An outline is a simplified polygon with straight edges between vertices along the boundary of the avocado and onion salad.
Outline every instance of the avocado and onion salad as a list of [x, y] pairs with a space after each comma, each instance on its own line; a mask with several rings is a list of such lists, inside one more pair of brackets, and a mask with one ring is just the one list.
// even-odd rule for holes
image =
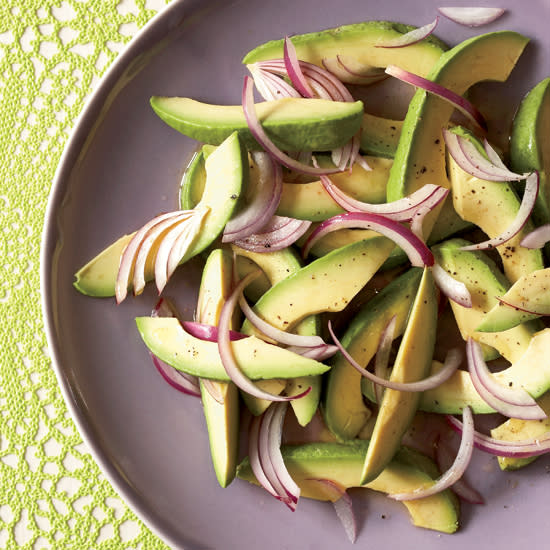
[[[502, 469], [520, 468], [550, 449], [547, 392], [550, 388], [550, 369], [543, 365], [550, 345], [550, 333], [542, 318], [550, 312], [550, 269], [545, 267], [550, 205], [547, 187], [550, 149], [540, 138], [550, 125], [550, 79], [545, 79], [526, 95], [516, 113], [508, 151], [501, 152], [487, 140], [487, 122], [466, 96], [470, 87], [483, 80], [506, 81], [529, 39], [510, 30], [478, 35], [450, 49], [434, 36], [438, 18], [421, 28], [377, 20], [268, 42], [249, 52], [243, 60], [252, 74], [244, 79], [241, 106], [210, 105], [188, 98], [152, 97], [151, 107], [166, 124], [203, 144], [182, 179], [179, 210], [157, 215], [135, 232], [121, 237], [77, 271], [74, 287], [85, 295], [116, 298], [117, 304], [154, 280], [160, 295], [176, 269], [198, 254], [206, 258], [195, 320], [181, 320], [168, 299], [161, 298], [150, 315], [135, 320], [157, 368], [172, 387], [202, 397], [217, 480], [225, 488], [236, 476], [258, 484], [294, 511], [300, 495], [333, 502], [351, 540], [356, 532], [348, 487], [369, 487], [404, 503], [415, 525], [452, 534], [458, 527], [458, 495], [474, 504], [484, 499], [462, 479], [475, 446], [498, 457]], [[355, 100], [348, 85], [368, 86], [392, 76], [417, 87], [403, 121], [391, 121], [365, 112], [364, 102]], [[431, 415], [442, 426], [461, 432], [461, 443], [450, 466], [445, 440], [420, 452], [407, 446], [413, 426]], [[478, 26], [496, 19], [504, 11], [496, 8], [441, 8], [441, 14], [458, 23]], [[463, 342], [439, 358], [436, 343], [438, 324], [451, 316]], [[281, 446], [285, 416], [290, 405], [308, 443]], [[238, 463], [242, 400], [251, 413], [248, 456]], [[474, 415], [498, 412], [508, 419], [487, 435], [474, 430]], [[511, 365], [493, 374], [487, 363], [500, 357]], [[265, 101], [254, 103], [254, 84]], [[462, 113], [461, 126], [454, 122], [454, 111]], [[307, 434], [312, 424], [318, 440]]]

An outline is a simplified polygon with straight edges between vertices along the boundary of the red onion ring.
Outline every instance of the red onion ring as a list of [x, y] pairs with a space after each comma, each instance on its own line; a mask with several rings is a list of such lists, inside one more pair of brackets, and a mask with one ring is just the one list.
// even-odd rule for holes
[[343, 83], [368, 85], [384, 79], [388, 77], [382, 68], [367, 66], [352, 66], [353, 59], [344, 58], [339, 54], [334, 57], [322, 59], [323, 67], [330, 73]]
[[331, 357], [335, 354], [338, 350], [337, 346], [326, 344], [314, 347], [294, 346], [290, 346], [286, 349], [299, 355], [319, 361], [322, 361]]
[[363, 212], [349, 212], [337, 215], [322, 222], [309, 236], [302, 250], [303, 257], [307, 257], [312, 246], [325, 235], [333, 231], [348, 227], [370, 229], [383, 235], [392, 240], [405, 251], [412, 265], [421, 267], [434, 265], [434, 258], [432, 253], [423, 241], [413, 234], [410, 230], [399, 223], [384, 216]]
[[368, 203], [357, 200], [347, 194], [340, 189], [325, 175], [321, 175], [320, 179], [325, 189], [337, 204], [349, 212], [366, 212], [383, 216], [396, 221], [408, 221], [412, 220], [419, 207], [425, 205], [432, 209], [443, 200], [448, 195], [449, 190], [433, 184], [427, 184], [407, 197], [387, 203], [377, 204]]
[[253, 195], [248, 205], [229, 220], [224, 229], [222, 242], [233, 242], [247, 237], [260, 231], [272, 218], [279, 204], [282, 193], [283, 186], [282, 169], [266, 152], [251, 152], [252, 158], [259, 172], [257, 184], [253, 190]]
[[506, 10], [502, 8], [480, 7], [441, 7], [437, 10], [444, 16], [456, 23], [472, 27], [476, 27], [484, 25], [494, 21], [502, 15]]
[[[204, 341], [217, 342], [219, 337], [219, 331], [218, 327], [211, 325], [197, 322], [187, 321], [183, 321], [181, 324], [184, 330], [196, 338]], [[229, 335], [230, 340], [234, 341], [249, 337], [248, 335], [232, 330], [230, 330]]]
[[[496, 439], [476, 431], [474, 434], [474, 446], [482, 451], [492, 455], [513, 458], [529, 458], [542, 455], [550, 452], [550, 431], [538, 437], [515, 441], [509, 441]], [[449, 425], [459, 433], [464, 429], [461, 421], [450, 415], [447, 415], [446, 418]]]
[[[485, 501], [482, 495], [474, 488], [470, 485], [464, 477], [462, 477], [453, 484], [452, 489], [459, 498], [472, 504], [484, 504]], [[435, 458], [440, 471], [445, 471], [449, 469], [453, 462], [452, 452], [447, 443], [439, 438], [435, 446]]]
[[526, 248], [533, 249], [539, 249], [543, 247], [548, 242], [550, 242], [550, 222], [549, 224], [545, 224], [537, 228], [529, 233], [521, 240], [520, 245]]
[[472, 307], [472, 300], [470, 292], [464, 283], [455, 279], [444, 269], [438, 264], [434, 264], [432, 267], [432, 273], [437, 286], [446, 297], [463, 307], [470, 308]]
[[506, 416], [526, 420], [538, 420], [546, 418], [546, 414], [529, 394], [522, 387], [514, 388], [502, 385], [493, 377], [483, 358], [483, 353], [480, 344], [471, 338], [468, 338], [466, 345], [468, 367], [473, 385], [485, 402], [498, 412]]
[[300, 172], [315, 175], [340, 172], [338, 168], [327, 169], [316, 168], [297, 161], [277, 147], [269, 137], [263, 128], [258, 118], [254, 107], [253, 86], [254, 82], [249, 76], [245, 76], [242, 97], [243, 112], [250, 131], [255, 139], [267, 153], [269, 153], [276, 161], [290, 169]]
[[488, 143], [485, 147], [489, 158], [486, 158], [468, 139], [453, 132], [447, 129], [443, 129], [443, 136], [448, 152], [460, 168], [469, 174], [480, 179], [497, 182], [510, 181], [519, 181], [525, 179], [528, 174], [518, 174], [511, 171], [503, 164], [501, 160]]
[[399, 48], [408, 46], [416, 43], [424, 39], [433, 33], [439, 21], [439, 16], [435, 16], [437, 17], [430, 23], [418, 28], [412, 30], [400, 36], [376, 43], [374, 47], [383, 48]]
[[287, 401], [303, 397], [311, 391], [311, 386], [301, 393], [294, 396], [286, 396], [276, 395], [263, 391], [244, 374], [239, 367], [234, 357], [230, 341], [230, 326], [234, 310], [237, 304], [240, 294], [246, 286], [249, 283], [261, 274], [261, 269], [248, 274], [239, 282], [224, 304], [220, 313], [218, 328], [218, 349], [222, 363], [229, 377], [240, 389], [257, 398], [272, 401]]
[[262, 233], [251, 235], [243, 239], [239, 239], [233, 243], [248, 251], [259, 252], [269, 252], [283, 249], [293, 244], [309, 229], [311, 222], [306, 220], [299, 220], [291, 218], [279, 216], [274, 216], [269, 223], [262, 229]]
[[539, 191], [539, 174], [536, 170], [526, 178], [524, 194], [516, 217], [509, 227], [502, 233], [498, 236], [480, 243], [461, 247], [461, 250], [481, 250], [490, 249], [504, 244], [518, 234], [528, 221], [534, 207]]
[[303, 97], [309, 98], [313, 98], [314, 94], [301, 68], [301, 66], [296, 53], [296, 50], [292, 42], [288, 36], [286, 36], [284, 42], [284, 62], [287, 73], [290, 80], [293, 85]]
[[476, 107], [462, 96], [438, 84], [420, 76], [400, 68], [394, 65], [389, 65], [384, 72], [402, 81], [424, 90], [439, 97], [450, 104], [462, 113], [484, 132], [487, 132], [487, 125], [483, 116]]
[[450, 468], [432, 485], [423, 489], [422, 488], [406, 493], [388, 494], [390, 498], [401, 501], [423, 498], [439, 493], [448, 488], [461, 479], [469, 464], [473, 453], [474, 445], [474, 424], [473, 415], [471, 410], [468, 406], [463, 409], [463, 425], [461, 442], [458, 452], [454, 461]]
[[328, 330], [334, 342], [348, 363], [356, 369], [360, 374], [374, 383], [386, 388], [398, 391], [421, 392], [437, 387], [451, 377], [453, 373], [457, 370], [462, 361], [462, 352], [457, 348], [453, 348], [448, 351], [442, 368], [436, 373], [419, 381], [406, 383], [393, 381], [382, 378], [370, 372], [359, 365], [349, 353], [337, 338], [334, 333], [330, 320], [328, 323]]

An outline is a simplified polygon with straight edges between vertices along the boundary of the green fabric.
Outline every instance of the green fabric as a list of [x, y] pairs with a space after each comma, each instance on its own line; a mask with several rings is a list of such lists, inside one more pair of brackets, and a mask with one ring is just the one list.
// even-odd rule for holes
[[40, 240], [48, 194], [57, 165], [75, 119], [84, 106], [87, 95], [129, 39], [170, 0], [0, 0], [0, 135], [1, 151], [0, 200], [0, 347], [0, 548], [72, 548], [80, 550], [96, 549], [167, 548], [130, 511], [103, 476], [82, 441], [68, 413], [49, 360], [40, 303], [39, 260]]

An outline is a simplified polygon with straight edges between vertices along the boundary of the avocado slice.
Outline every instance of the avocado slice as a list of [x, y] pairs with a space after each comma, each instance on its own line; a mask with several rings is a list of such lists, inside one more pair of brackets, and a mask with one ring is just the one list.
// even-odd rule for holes
[[[277, 211], [278, 215], [313, 221], [322, 221], [345, 211], [329, 195], [320, 180], [306, 183], [284, 183], [281, 199]], [[386, 184], [392, 163], [391, 159], [369, 156], [365, 158], [372, 170], [367, 172], [357, 163], [353, 165], [351, 172], [349, 170], [331, 175], [330, 180], [341, 190], [355, 199], [365, 202], [377, 204], [385, 202], [386, 196]], [[327, 160], [318, 159], [321, 166], [328, 164]]]
[[[394, 315], [396, 316], [395, 338], [403, 333], [422, 275], [421, 268], [411, 268], [384, 287], [381, 291], [368, 301], [352, 320], [341, 339], [341, 343], [360, 365], [366, 366], [376, 353], [381, 334]], [[361, 388], [361, 374], [349, 364], [342, 354], [338, 352], [331, 362], [331, 369], [326, 376], [326, 386], [323, 401], [323, 413], [327, 427], [339, 440], [350, 440], [356, 437], [370, 416], [370, 411], [364, 403]]]
[[[395, 245], [390, 239], [379, 237], [375, 239], [356, 242], [336, 250], [312, 262], [273, 286], [255, 305], [255, 311], [274, 326], [283, 330], [291, 330], [300, 321], [310, 315], [322, 312], [332, 312], [341, 311], [371, 278], [385, 260]], [[242, 331], [247, 334], [254, 334], [255, 330], [249, 321], [244, 321]]]
[[[506, 230], [516, 217], [520, 207], [521, 202], [512, 184], [504, 182], [496, 182], [483, 180], [470, 175], [457, 165], [449, 154], [447, 158], [449, 175], [452, 187], [452, 198], [454, 208], [461, 218], [476, 225], [490, 238], [496, 237]], [[544, 267], [541, 250], [530, 249], [520, 246], [521, 239], [533, 229], [533, 223], [527, 222], [523, 228], [511, 239], [502, 245], [495, 248], [500, 256], [506, 277], [513, 283], [521, 276]], [[458, 127], [451, 130], [467, 139], [479, 149], [483, 151], [483, 147], [477, 138], [462, 128]]]
[[539, 195], [532, 216], [536, 225], [550, 223], [550, 145], [547, 140], [550, 133], [550, 76], [537, 84], [523, 99], [514, 118], [510, 139], [510, 161], [512, 169], [521, 173], [539, 170]]
[[[452, 105], [422, 89], [417, 89], [409, 105], [387, 187], [387, 200], [392, 201], [407, 196], [428, 183], [450, 187], [446, 174], [445, 149], [441, 129], [447, 126], [453, 111]], [[511, 31], [499, 31], [473, 37], [464, 41], [443, 54], [426, 77], [432, 81], [462, 95], [475, 83], [487, 80], [506, 81], [528, 41], [526, 37]], [[424, 224], [424, 235], [429, 235], [438, 209]]]
[[[433, 483], [433, 463], [428, 472], [421, 465], [431, 461], [422, 455], [422, 460], [417, 459], [418, 453], [404, 447], [397, 451], [393, 459], [376, 479], [361, 486], [360, 477], [363, 460], [370, 442], [362, 440], [355, 440], [345, 444], [333, 442], [317, 442], [291, 446], [282, 445], [282, 455], [289, 473], [301, 489], [301, 496], [327, 502], [333, 498], [316, 479], [328, 479], [345, 488], [361, 487], [388, 494], [407, 492]], [[458, 527], [458, 506], [455, 496], [447, 490], [430, 497], [403, 502], [407, 509], [414, 525], [446, 533], [454, 533]], [[258, 485], [247, 456], [237, 467], [237, 477]]]
[[[519, 278], [505, 294], [500, 297], [503, 301], [496, 304], [484, 317], [477, 330], [483, 332], [498, 332], [508, 330], [522, 323], [550, 313], [550, 267], [531, 272]], [[538, 311], [540, 315], [534, 314], [527, 311]]]
[[[237, 134], [233, 133], [208, 158], [205, 163], [206, 177], [204, 191], [198, 206], [208, 207], [210, 210], [204, 219], [201, 231], [190, 248], [179, 263], [183, 263], [201, 252], [211, 245], [220, 234], [236, 208], [243, 188], [246, 184], [248, 176], [247, 154]], [[132, 235], [125, 235], [109, 246], [76, 272], [74, 287], [83, 294], [98, 297], [109, 297], [115, 295], [115, 287], [121, 255], [125, 247], [131, 239]], [[154, 277], [154, 271], [150, 261], [146, 271], [146, 280], [151, 281]]]
[[[508, 441], [517, 441], [539, 437], [550, 432], [550, 416], [546, 418], [541, 420], [523, 420], [511, 418], [491, 430], [491, 436], [497, 439]], [[517, 458], [500, 456], [498, 459], [499, 465], [502, 470], [517, 470], [535, 461], [538, 457]], [[544, 410], [547, 415], [550, 415], [550, 393], [548, 391], [537, 400], [537, 404]]]
[[[222, 381], [230, 381], [221, 361], [219, 355], [217, 343], [198, 339], [186, 332], [176, 318], [136, 317], [136, 323], [143, 341], [150, 350], [161, 359], [175, 368], [195, 376]], [[265, 342], [254, 336], [232, 341], [232, 347], [236, 360], [244, 373], [253, 380], [273, 378], [293, 378], [297, 376], [312, 376], [326, 372], [330, 367], [314, 360], [309, 359], [277, 346]]]
[[471, 295], [473, 304], [471, 308], [464, 307], [452, 301], [450, 303], [459, 329], [465, 341], [469, 336], [482, 344], [484, 349], [484, 356], [486, 360], [495, 359], [499, 354], [514, 363], [525, 353], [535, 328], [526, 323], [504, 332], [478, 332], [477, 328], [482, 322], [486, 314], [498, 303], [497, 296], [502, 296], [510, 287], [510, 283], [487, 254], [481, 251], [462, 251], [460, 247], [472, 244], [467, 240], [454, 238], [432, 247], [433, 252], [437, 262], [456, 279], [464, 283], [467, 287]]
[[[434, 349], [438, 314], [438, 303], [435, 284], [431, 270], [425, 267], [410, 313], [396, 359], [391, 371], [390, 380], [396, 382], [415, 382], [426, 377], [430, 373]], [[407, 392], [385, 389], [382, 399], [361, 474], [361, 485], [377, 478], [400, 447], [402, 437], [408, 428], [416, 412], [420, 398], [419, 392]]]
[[193, 156], [190, 163], [185, 170], [180, 186], [180, 206], [182, 210], [189, 210], [194, 208], [199, 202], [204, 192], [204, 188], [206, 183], [206, 176], [205, 161], [208, 156], [215, 150], [215, 146], [205, 144]]
[[360, 149], [363, 153], [379, 157], [393, 159], [396, 151], [402, 129], [403, 121], [383, 118], [368, 113], [364, 113], [360, 137]]
[[[296, 98], [288, 98], [256, 103], [255, 108], [258, 116], [267, 134], [280, 149], [292, 151], [308, 150], [319, 151], [328, 151], [342, 146], [360, 130], [363, 113], [363, 105], [361, 101], [349, 102], [336, 102], [322, 99]], [[152, 108], [161, 119], [177, 131], [197, 141], [219, 146], [232, 132], [237, 132], [241, 140], [248, 150], [259, 150], [260, 146], [250, 132], [241, 105], [214, 105], [201, 102], [190, 98], [153, 96], [150, 101]]]
[[[296, 395], [311, 386], [310, 392], [304, 397], [291, 401], [292, 408], [300, 425], [305, 426], [310, 422], [318, 407], [322, 381], [320, 376], [308, 377], [297, 377], [289, 381], [281, 380], [258, 381], [258, 384], [266, 391], [278, 394], [285, 388], [287, 395]], [[268, 281], [268, 289], [297, 271], [301, 268], [301, 262], [296, 252], [290, 248], [272, 252], [258, 253], [245, 250], [235, 245], [230, 246], [238, 259], [248, 259], [257, 267], [261, 268]], [[302, 335], [317, 335], [320, 329], [317, 316], [313, 315], [302, 320], [296, 327], [295, 332]], [[243, 393], [243, 398], [248, 408], [255, 415], [260, 415], [272, 402]]]
[[[201, 397], [208, 433], [212, 463], [220, 487], [227, 487], [235, 477], [239, 447], [239, 420], [240, 412], [239, 393], [237, 387], [231, 382], [212, 382], [223, 399], [222, 404], [213, 397], [203, 381], [199, 379]], [[197, 305], [198, 321], [217, 326], [222, 307], [231, 292], [232, 286], [232, 257], [227, 251], [220, 249], [215, 249], [210, 254], [205, 264], [199, 289], [199, 295]]]
[[[380, 48], [376, 46], [380, 43], [397, 37], [415, 29], [411, 26], [388, 21], [368, 21], [354, 24], [345, 25], [320, 31], [292, 36], [292, 42], [296, 50], [298, 59], [323, 67], [323, 59], [339, 56], [353, 59], [355, 63], [371, 67], [384, 68], [391, 64], [398, 64], [408, 70], [425, 76], [447, 47], [443, 42], [433, 35], [406, 48]], [[284, 39], [270, 41], [258, 46], [245, 55], [242, 63], [251, 64], [260, 61], [283, 57]]]

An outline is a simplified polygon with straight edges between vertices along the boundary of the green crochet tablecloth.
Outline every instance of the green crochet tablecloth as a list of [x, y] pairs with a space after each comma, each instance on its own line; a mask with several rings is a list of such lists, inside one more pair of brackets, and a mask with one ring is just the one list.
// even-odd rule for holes
[[167, 547], [142, 524], [121, 500], [103, 476], [82, 441], [69, 415], [49, 359], [41, 309], [39, 267], [40, 240], [48, 196], [56, 168], [74, 122], [101, 76], [134, 34], [171, 0], [0, 0], [0, 137], [1, 143], [0, 220], [1, 237], [0, 332], [1, 353], [0, 374], [0, 548], [59, 549], [158, 549]]

